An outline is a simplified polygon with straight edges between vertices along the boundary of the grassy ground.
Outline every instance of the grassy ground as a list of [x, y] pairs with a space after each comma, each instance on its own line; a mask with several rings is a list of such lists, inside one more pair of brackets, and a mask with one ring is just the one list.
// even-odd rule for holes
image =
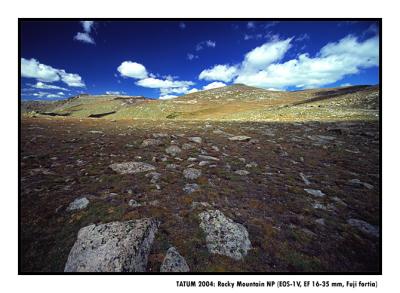
[[[58, 117], [50, 118], [23, 118], [21, 137], [21, 181], [20, 210], [21, 270], [43, 272], [62, 271], [79, 229], [89, 224], [153, 217], [162, 221], [149, 258], [148, 271], [158, 271], [167, 249], [173, 244], [185, 258], [192, 271], [222, 272], [226, 271], [303, 272], [375, 272], [379, 270], [379, 240], [363, 234], [346, 223], [349, 218], [362, 219], [373, 225], [379, 225], [380, 188], [379, 183], [379, 127], [377, 121], [313, 122], [296, 123], [288, 122], [253, 122], [179, 121], [165, 119], [161, 121], [139, 120], [79, 119]], [[210, 254], [207, 250], [204, 236], [199, 226], [198, 214], [203, 208], [192, 209], [191, 204], [195, 202], [207, 202], [230, 218], [246, 227], [253, 247], [243, 261], [235, 261], [227, 257]], [[190, 164], [187, 158], [196, 156], [202, 152], [221, 158], [216, 167], [201, 166], [202, 176], [195, 181], [202, 189], [189, 195], [181, 190], [188, 181], [182, 175], [182, 170]], [[107, 168], [111, 163], [126, 161], [141, 161], [153, 164], [162, 175], [157, 189], [144, 174], [120, 175]], [[184, 150], [179, 156], [182, 161], [169, 157], [164, 162], [165, 149], [173, 141], [181, 147], [191, 135], [203, 137], [203, 143], [190, 150]], [[65, 210], [69, 203], [79, 196], [85, 196], [91, 201], [86, 209], [74, 213]], [[143, 148], [139, 145], [154, 133], [166, 133], [170, 137], [163, 139], [164, 145]], [[231, 142], [224, 133], [249, 136], [259, 141], [245, 142]], [[307, 194], [303, 188], [321, 189], [326, 194], [325, 198], [317, 199]], [[326, 144], [319, 144], [311, 139], [316, 135], [334, 136], [334, 140]], [[348, 180], [355, 178], [372, 185], [372, 189], [349, 185]], [[133, 209], [127, 204], [132, 198], [144, 205]], [[247, 176], [239, 176], [233, 172], [244, 168], [251, 173]], [[306, 185], [300, 177], [300, 172], [308, 176], [312, 185]], [[166, 165], [172, 163], [179, 165], [176, 170], [167, 170]], [[318, 201], [328, 209], [317, 209], [312, 206]], [[245, 167], [249, 162], [257, 162], [257, 167]], [[325, 225], [319, 224], [318, 219], [324, 219]]]

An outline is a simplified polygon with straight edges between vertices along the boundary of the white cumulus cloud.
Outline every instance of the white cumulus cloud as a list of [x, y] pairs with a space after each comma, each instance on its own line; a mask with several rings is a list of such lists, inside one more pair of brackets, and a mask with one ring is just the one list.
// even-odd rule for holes
[[80, 41], [85, 43], [94, 44], [96, 43], [91, 35], [90, 36], [94, 23], [93, 21], [81, 21], [81, 22], [84, 32], [79, 32], [74, 36], [74, 40]]
[[203, 90], [207, 90], [211, 89], [218, 88], [226, 86], [226, 84], [222, 82], [213, 82], [203, 87]]
[[42, 89], [59, 90], [68, 91], [70, 90], [59, 86], [52, 85], [45, 83], [38, 81], [40, 82], [38, 82], [34, 85], [31, 86], [38, 89]]
[[[29, 59], [21, 58], [21, 76], [28, 78], [34, 78], [41, 82], [53, 82], [61, 80], [63, 82], [72, 87], [84, 87], [85, 85], [82, 79], [78, 74], [68, 73], [62, 69], [57, 69], [52, 67], [48, 65], [42, 64], [34, 58]], [[35, 85], [43, 88], [47, 85], [43, 84]]]
[[199, 76], [199, 79], [208, 80], [218, 80], [222, 81], [227, 82], [231, 81], [236, 75], [237, 71], [237, 67], [235, 66], [223, 65], [215, 65], [214, 67], [202, 71]]
[[147, 78], [148, 74], [146, 68], [142, 64], [134, 62], [129, 61], [125, 61], [121, 63], [121, 65], [116, 69], [120, 72], [121, 76], [129, 77], [137, 79], [140, 79]]
[[52, 82], [60, 80], [60, 76], [58, 74], [58, 70], [50, 66], [43, 64], [39, 63], [36, 59], [31, 58], [33, 59], [28, 60], [24, 58], [21, 58], [21, 76], [24, 77], [30, 78], [34, 78], [41, 81], [48, 82]]
[[361, 69], [374, 67], [379, 65], [379, 40], [376, 36], [361, 42], [355, 37], [350, 35], [337, 42], [329, 43], [322, 48], [316, 56], [312, 57], [308, 54], [301, 54], [295, 59], [289, 60], [283, 63], [271, 63], [263, 68], [261, 66], [254, 70], [241, 72], [234, 82], [266, 88], [270, 87], [283, 89], [290, 86], [294, 86], [300, 88], [309, 88], [318, 87], [336, 82], [348, 75], [359, 73]]

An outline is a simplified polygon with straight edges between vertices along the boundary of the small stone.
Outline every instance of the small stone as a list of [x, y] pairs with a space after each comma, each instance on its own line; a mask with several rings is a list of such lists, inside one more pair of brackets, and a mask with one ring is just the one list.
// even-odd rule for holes
[[168, 250], [166, 255], [160, 268], [160, 272], [189, 272], [190, 270], [185, 260], [179, 253], [175, 247], [170, 247]]
[[258, 164], [255, 162], [251, 162], [247, 164], [246, 163], [245, 167], [248, 168], [258, 167]]
[[166, 153], [167, 153], [173, 156], [175, 156], [179, 154], [180, 152], [181, 154], [181, 150], [178, 146], [174, 145], [172, 145], [165, 149]]
[[219, 161], [219, 158], [214, 157], [206, 155], [198, 155], [199, 159], [205, 160], [218, 161]]
[[311, 184], [307, 177], [302, 173], [300, 172], [299, 174], [301, 178], [306, 185], [310, 185]]
[[177, 169], [178, 165], [176, 164], [167, 164], [166, 167], [167, 169], [172, 170]]
[[188, 143], [184, 143], [182, 146], [182, 149], [185, 150], [189, 150], [195, 148], [193, 144]]
[[183, 191], [184, 191], [189, 194], [196, 191], [200, 190], [200, 188], [198, 184], [193, 183], [191, 184], [186, 184], [183, 189]]
[[190, 141], [200, 144], [202, 143], [202, 138], [200, 137], [191, 137], [187, 139], [191, 140]]
[[187, 179], [192, 179], [190, 180], [196, 179], [201, 176], [201, 170], [200, 170], [193, 168], [188, 168], [183, 171], [184, 178], [185, 177]]
[[211, 205], [209, 203], [205, 202], [194, 202], [196, 201], [192, 202], [191, 207], [192, 211], [193, 209], [202, 208], [211, 208]]
[[211, 147], [214, 151], [218, 152], [221, 150], [216, 146], [211, 146]]
[[229, 140], [234, 141], [248, 141], [252, 138], [247, 136], [242, 135], [240, 136], [234, 136], [229, 138]]
[[141, 162], [125, 162], [123, 163], [115, 163], [109, 166], [110, 168], [118, 173], [123, 174], [133, 174], [143, 172], [152, 171], [156, 169], [154, 166], [147, 163]]
[[130, 199], [132, 200], [129, 200], [128, 205], [132, 207], [138, 207], [143, 206], [135, 200], [134, 199]]
[[372, 185], [368, 183], [363, 182], [358, 179], [352, 179], [348, 181], [349, 184], [357, 186], [362, 186], [370, 190], [374, 188], [373, 185]]
[[315, 221], [315, 222], [321, 225], [325, 225], [325, 219], [321, 218], [320, 218], [316, 220]]
[[87, 207], [89, 203], [89, 200], [85, 197], [81, 198], [79, 198], [74, 200], [74, 201], [70, 203], [66, 210], [68, 211], [79, 210], [83, 209]]
[[158, 139], [146, 139], [142, 142], [141, 147], [156, 146], [161, 145], [162, 143], [162, 141]]
[[379, 237], [380, 233], [379, 231], [379, 227], [375, 226], [372, 225], [362, 220], [356, 219], [350, 219], [346, 222], [352, 226], [358, 229], [365, 234], [375, 237]]
[[245, 176], [249, 174], [250, 174], [250, 172], [246, 170], [238, 170], [234, 172], [236, 174], [241, 176]]
[[199, 161], [199, 166], [204, 166], [210, 164], [210, 162], [208, 161], [201, 161], [200, 163]]
[[169, 136], [168, 134], [162, 133], [155, 133], [151, 135], [155, 138], [165, 138]]
[[305, 189], [303, 190], [307, 192], [307, 193], [316, 197], [323, 197], [325, 196], [325, 192], [324, 194], [321, 190], [309, 189]]

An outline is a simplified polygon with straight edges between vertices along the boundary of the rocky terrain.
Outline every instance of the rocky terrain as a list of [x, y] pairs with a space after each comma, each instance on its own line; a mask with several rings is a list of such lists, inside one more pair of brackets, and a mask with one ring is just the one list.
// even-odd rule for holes
[[[207, 121], [207, 111], [198, 110], [196, 119], [182, 119], [191, 115], [176, 110], [176, 118], [167, 118], [172, 110], [165, 111], [162, 119], [117, 119], [120, 112], [139, 113], [138, 107], [162, 107], [156, 102], [134, 101], [124, 109], [104, 107], [102, 111], [116, 111], [116, 114], [99, 118], [86, 118], [90, 114], [102, 112], [88, 110], [75, 100], [77, 111], [69, 116], [52, 116], [35, 113], [22, 116], [20, 155], [20, 218], [21, 272], [104, 271], [191, 272], [378, 272], [380, 263], [380, 143], [377, 87], [356, 89], [311, 95], [312, 91], [298, 92], [291, 99], [275, 92], [271, 102], [282, 98], [288, 106], [262, 111], [255, 107], [244, 122], [245, 113], [226, 107], [222, 116], [216, 109], [214, 119]], [[206, 91], [162, 103], [169, 107], [196, 98], [198, 104], [208, 104], [199, 98], [210, 94]], [[70, 111], [69, 101], [58, 107], [58, 113]], [[252, 105], [261, 102], [249, 100], [240, 103]], [[227, 89], [221, 90], [224, 94], [225, 103], [231, 103], [226, 96]]]

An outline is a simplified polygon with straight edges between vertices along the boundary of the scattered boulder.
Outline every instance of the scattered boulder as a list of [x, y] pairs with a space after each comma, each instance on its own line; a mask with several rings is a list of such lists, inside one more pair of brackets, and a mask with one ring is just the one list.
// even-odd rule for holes
[[251, 248], [251, 244], [248, 232], [244, 226], [228, 218], [219, 210], [209, 210], [198, 214], [201, 221], [200, 226], [206, 235], [207, 247], [210, 253], [225, 255], [236, 260], [241, 260], [246, 255], [248, 250]]
[[146, 139], [142, 142], [141, 147], [156, 146], [161, 145], [162, 143], [162, 141], [158, 139]]
[[179, 253], [175, 247], [170, 247], [168, 250], [166, 255], [160, 268], [160, 272], [189, 272], [190, 270], [185, 260]]
[[148, 257], [157, 229], [158, 223], [152, 219], [141, 219], [137, 220], [124, 222], [114, 222], [97, 225], [93, 224], [80, 229], [77, 239], [70, 252], [68, 258], [64, 271], [67, 272], [144, 272], [146, 268]]
[[375, 226], [372, 225], [362, 220], [356, 219], [349, 219], [347, 222], [347, 223], [356, 228], [365, 234], [375, 237], [379, 237], [380, 233], [379, 231], [379, 227]]
[[172, 145], [165, 149], [166, 153], [167, 153], [173, 156], [175, 156], [179, 154], [180, 152], [181, 154], [181, 150], [178, 146], [174, 145]]
[[201, 170], [200, 170], [193, 168], [188, 168], [183, 171], [183, 174], [186, 179], [190, 179], [192, 180], [196, 179], [201, 176]]
[[78, 198], [74, 200], [74, 201], [70, 203], [66, 210], [68, 211], [79, 210], [86, 208], [89, 203], [89, 200], [85, 197], [81, 197], [83, 198]]
[[316, 197], [323, 197], [325, 196], [325, 192], [324, 194], [321, 190], [309, 189], [305, 189], [303, 190], [307, 192], [307, 193]]
[[183, 191], [184, 191], [189, 194], [193, 192], [198, 191], [200, 189], [199, 185], [194, 183], [190, 184], [189, 183], [184, 186]]
[[229, 140], [234, 141], [248, 141], [252, 138], [247, 136], [241, 135], [239, 136], [234, 136], [229, 138]]
[[241, 176], [245, 176], [250, 174], [250, 172], [246, 170], [238, 170], [234, 172], [236, 174]]
[[144, 172], [153, 171], [156, 169], [153, 165], [147, 163], [141, 162], [125, 162], [121, 163], [116, 163], [112, 164], [109, 166], [110, 168], [118, 173], [123, 174], [132, 174]]
[[203, 166], [208, 165], [211, 163], [208, 161], [201, 161], [200, 163], [199, 161], [199, 166]]
[[200, 144], [202, 143], [202, 138], [200, 137], [191, 137], [187, 139], [191, 140], [190, 141]]

